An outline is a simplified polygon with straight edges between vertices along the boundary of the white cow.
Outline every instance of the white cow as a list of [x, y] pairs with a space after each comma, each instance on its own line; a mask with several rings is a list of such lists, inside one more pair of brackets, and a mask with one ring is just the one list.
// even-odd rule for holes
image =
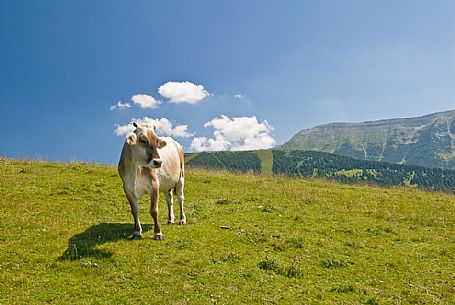
[[159, 191], [164, 192], [168, 208], [168, 223], [174, 223], [174, 218], [172, 195], [176, 193], [180, 208], [180, 224], [186, 224], [186, 218], [184, 212], [184, 155], [182, 147], [175, 141], [171, 138], [159, 138], [155, 135], [154, 131], [156, 127], [148, 124], [141, 124], [133, 123], [135, 130], [127, 135], [122, 151], [118, 167], [118, 171], [122, 180], [125, 194], [129, 202], [134, 219], [134, 229], [133, 238], [141, 237], [142, 229], [139, 219], [139, 210], [137, 202], [145, 193], [149, 193], [151, 198], [150, 213], [154, 221], [154, 239], [159, 240], [163, 240], [163, 236], [158, 220], [158, 203]]

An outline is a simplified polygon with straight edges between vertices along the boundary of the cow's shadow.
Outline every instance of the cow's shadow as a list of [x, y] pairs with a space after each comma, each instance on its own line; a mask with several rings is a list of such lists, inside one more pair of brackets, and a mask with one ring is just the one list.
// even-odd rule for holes
[[[102, 224], [97, 224], [90, 227], [83, 232], [71, 237], [68, 242], [68, 247], [62, 255], [57, 260], [78, 260], [86, 258], [108, 258], [115, 254], [111, 251], [97, 248], [97, 246], [107, 243], [122, 240], [132, 240], [131, 234], [133, 230], [133, 224], [117, 223], [100, 223]], [[142, 226], [143, 232], [147, 232], [151, 226], [144, 224]]]

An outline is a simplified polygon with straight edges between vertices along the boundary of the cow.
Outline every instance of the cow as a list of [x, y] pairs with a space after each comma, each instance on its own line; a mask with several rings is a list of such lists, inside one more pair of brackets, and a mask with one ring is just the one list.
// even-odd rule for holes
[[137, 202], [146, 193], [150, 193], [150, 213], [154, 222], [154, 240], [163, 240], [163, 236], [158, 219], [158, 200], [160, 191], [164, 193], [168, 208], [168, 223], [174, 223], [175, 219], [173, 209], [173, 192], [176, 196], [180, 207], [180, 219], [179, 224], [186, 224], [186, 217], [184, 211], [184, 153], [182, 147], [175, 141], [171, 138], [159, 138], [155, 133], [156, 126], [137, 122], [133, 123], [135, 130], [127, 134], [118, 165], [118, 171], [123, 183], [123, 188], [131, 209], [134, 220], [134, 227], [133, 238], [138, 238], [142, 236], [142, 229], [139, 218], [139, 210]]

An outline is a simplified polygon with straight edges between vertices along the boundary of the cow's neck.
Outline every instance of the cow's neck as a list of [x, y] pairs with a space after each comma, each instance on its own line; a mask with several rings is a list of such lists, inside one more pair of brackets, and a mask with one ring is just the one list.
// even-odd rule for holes
[[124, 174], [128, 177], [128, 181], [130, 181], [133, 183], [135, 183], [137, 175], [137, 171], [139, 166], [138, 162], [134, 160], [132, 152], [130, 147], [126, 146], [123, 154], [122, 155], [124, 159], [122, 160], [124, 169]]

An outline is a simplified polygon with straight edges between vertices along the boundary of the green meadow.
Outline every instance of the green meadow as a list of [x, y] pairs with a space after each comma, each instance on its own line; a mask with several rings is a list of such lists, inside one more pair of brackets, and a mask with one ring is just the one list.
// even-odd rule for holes
[[132, 240], [133, 220], [115, 167], [100, 165], [0, 159], [0, 304], [455, 304], [455, 195], [399, 187], [388, 188], [360, 185], [346, 185], [322, 179], [302, 179], [211, 171], [189, 168], [186, 172], [186, 204], [187, 226], [168, 225], [164, 196], [160, 196], [160, 220], [164, 237], [162, 242], [153, 240], [152, 220], [148, 212], [148, 197], [141, 200], [141, 219], [145, 233], [142, 239]]

